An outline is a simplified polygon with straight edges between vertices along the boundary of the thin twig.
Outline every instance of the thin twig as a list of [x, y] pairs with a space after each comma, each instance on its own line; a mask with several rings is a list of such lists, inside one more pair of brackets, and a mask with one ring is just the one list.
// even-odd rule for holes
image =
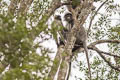
[[109, 40], [105, 39], [107, 40], [99, 40], [94, 42], [89, 45], [94, 46], [98, 44], [105, 43], [120, 43], [120, 40], [113, 40], [107, 39]]
[[115, 57], [120, 58], [120, 56], [114, 54], [108, 53], [110, 52], [105, 52], [98, 49], [94, 48], [94, 46], [88, 46], [88, 49], [94, 50], [103, 54]]
[[103, 54], [115, 57], [120, 58], [120, 56], [108, 53], [108, 52], [101, 51], [102, 54], [103, 52]]
[[102, 7], [108, 0], [105, 0], [107, 1], [103, 2], [94, 14], [91, 19], [87, 33], [87, 35], [89, 35], [90, 29], [94, 18], [98, 12]]
[[104, 60], [111, 68], [120, 72], [120, 71], [119, 67], [113, 66], [105, 57], [102, 53], [104, 52], [100, 52], [98, 48], [94, 46], [93, 49], [94, 47], [94, 51], [95, 49], [98, 54], [99, 52], [99, 54]]

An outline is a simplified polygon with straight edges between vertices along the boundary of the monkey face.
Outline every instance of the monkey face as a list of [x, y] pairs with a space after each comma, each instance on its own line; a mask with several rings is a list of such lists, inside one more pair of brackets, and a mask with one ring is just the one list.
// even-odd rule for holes
[[67, 15], [66, 13], [64, 17], [67, 22], [70, 23], [73, 21], [72, 14], [71, 13], [67, 13]]
[[64, 15], [64, 16], [66, 23], [67, 21], [67, 26], [65, 27], [69, 30], [67, 31], [71, 30], [74, 24], [74, 22], [72, 14], [69, 12]]

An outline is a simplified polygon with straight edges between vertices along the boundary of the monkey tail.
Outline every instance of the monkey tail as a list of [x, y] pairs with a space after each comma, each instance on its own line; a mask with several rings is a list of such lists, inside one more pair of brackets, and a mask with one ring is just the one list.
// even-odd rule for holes
[[89, 80], [91, 80], [91, 74], [90, 65], [88, 53], [88, 49], [85, 41], [83, 44], [83, 45], [86, 55], [87, 62], [88, 66], [89, 78]]

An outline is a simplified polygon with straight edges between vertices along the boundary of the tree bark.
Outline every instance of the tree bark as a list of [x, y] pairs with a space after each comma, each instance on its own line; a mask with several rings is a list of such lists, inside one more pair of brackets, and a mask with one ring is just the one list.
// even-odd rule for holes
[[20, 8], [18, 14], [25, 15], [26, 15], [27, 12], [29, 8], [33, 1], [34, 0], [21, 0], [20, 3]]
[[11, 2], [8, 8], [8, 12], [10, 15], [14, 15], [15, 12], [19, 2], [21, 1], [19, 0], [11, 0]]
[[[71, 9], [73, 8], [69, 6], [68, 8], [72, 13], [74, 21], [74, 25], [75, 25], [72, 29], [68, 35], [66, 45], [65, 43], [65, 47], [64, 51], [65, 49], [64, 54], [66, 54], [62, 56], [64, 60], [63, 59], [64, 62], [63, 63], [65, 64], [69, 64], [70, 59], [72, 55], [72, 49], [73, 49], [76, 38], [75, 37], [77, 30], [79, 30], [80, 27], [83, 27], [83, 25], [85, 22], [93, 7], [93, 0], [86, 0], [88, 1], [85, 0], [82, 6], [82, 8], [80, 12], [81, 12], [80, 17], [80, 21], [76, 18], [77, 14], [75, 10]], [[63, 67], [64, 68], [60, 69], [60, 71], [58, 75], [58, 79], [65, 80], [65, 76], [67, 73], [66, 69], [67, 71], [66, 66], [68, 69], [68, 66], [67, 65]]]
[[53, 80], [54, 80], [54, 78], [58, 70], [59, 66], [60, 66], [61, 69], [61, 64], [60, 63], [62, 59], [63, 49], [64, 49], [62, 44], [58, 49], [58, 53], [57, 51], [53, 64], [53, 65], [50, 72], [48, 76], [48, 79]]
[[21, 15], [19, 14], [25, 15], [27, 13], [28, 9], [33, 1], [34, 0], [11, 0], [10, 4], [8, 8], [8, 14], [13, 15], [15, 14], [17, 8], [19, 3], [20, 3], [20, 7], [17, 14]]

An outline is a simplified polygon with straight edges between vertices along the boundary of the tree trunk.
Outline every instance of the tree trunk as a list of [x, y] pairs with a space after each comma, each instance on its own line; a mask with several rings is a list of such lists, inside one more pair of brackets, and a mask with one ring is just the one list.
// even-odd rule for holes
[[81, 4], [84, 4], [80, 6], [82, 6], [82, 9], [80, 9], [80, 13], [81, 11], [80, 16], [80, 20], [79, 20], [75, 17], [77, 16], [76, 11], [71, 8], [73, 7], [68, 7], [68, 8], [72, 13], [74, 21], [74, 25], [75, 25], [70, 32], [68, 36], [67, 41], [65, 45], [65, 47], [64, 51], [65, 49], [64, 54], [66, 55], [62, 55], [62, 57], [64, 60], [63, 59], [63, 64], [65, 64], [62, 68], [61, 67], [58, 75], [58, 79], [61, 80], [65, 80], [65, 77], [67, 73], [67, 71], [66, 71], [68, 67], [67, 64], [69, 64], [70, 59], [72, 55], [72, 49], [73, 49], [76, 38], [75, 37], [77, 30], [79, 30], [80, 27], [83, 27], [83, 25], [85, 22], [93, 7], [93, 0], [86, 0]]

